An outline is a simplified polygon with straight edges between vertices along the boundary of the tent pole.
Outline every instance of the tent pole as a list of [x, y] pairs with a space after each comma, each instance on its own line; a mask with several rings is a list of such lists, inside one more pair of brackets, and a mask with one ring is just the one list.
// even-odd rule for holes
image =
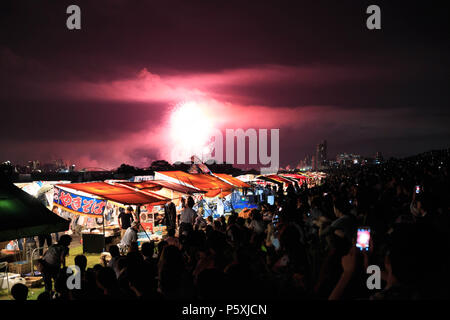
[[146, 235], [149, 240], [150, 242], [151, 240], [151, 239], [147, 233], [145, 229], [141, 224], [140, 221], [141, 206], [139, 204], [137, 207], [137, 221], [139, 225], [144, 231]]
[[106, 251], [106, 244], [105, 227], [105, 216], [104, 212], [106, 209], [106, 205], [105, 208], [102, 213], [102, 220], [103, 232], [104, 240], [103, 245], [104, 243], [103, 250], [105, 253]]

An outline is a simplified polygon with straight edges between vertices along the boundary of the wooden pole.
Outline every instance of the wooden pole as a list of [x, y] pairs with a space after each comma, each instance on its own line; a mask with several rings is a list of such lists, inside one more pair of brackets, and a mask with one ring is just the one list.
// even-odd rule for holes
[[102, 213], [102, 217], [103, 233], [103, 238], [104, 236], [103, 245], [103, 251], [106, 252], [106, 243], [105, 226], [105, 216], [104, 211], [105, 211], [107, 206], [106, 205]]
[[[143, 228], [140, 222], [140, 219], [141, 207], [139, 204], [137, 207], [137, 221], [140, 227], [142, 228], [146, 235], [150, 242], [151, 240], [151, 239], [147, 233], [145, 229], [146, 228]], [[154, 222], [153, 223], [154, 225]]]

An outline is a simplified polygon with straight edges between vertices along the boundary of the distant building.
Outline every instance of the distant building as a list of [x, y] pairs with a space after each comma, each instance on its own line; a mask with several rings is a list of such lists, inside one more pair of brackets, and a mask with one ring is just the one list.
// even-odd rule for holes
[[58, 160], [54, 160], [54, 163], [57, 171], [68, 171], [68, 167], [69, 167], [67, 163], [62, 159], [56, 159]]
[[310, 155], [306, 155], [304, 159], [299, 161], [299, 163], [297, 167], [297, 169], [305, 171], [311, 170], [312, 168], [312, 157]]
[[33, 160], [28, 162], [28, 166], [31, 172], [32, 171], [36, 171], [40, 170], [40, 162], [37, 160]]
[[381, 152], [377, 152], [375, 156], [375, 164], [379, 164], [383, 162], [383, 157]]
[[336, 158], [336, 162], [340, 165], [346, 166], [351, 165], [360, 165], [362, 162], [361, 155], [355, 154], [341, 153], [339, 154], [338, 154]]
[[57, 167], [56, 167], [55, 163], [43, 163], [41, 167], [43, 172], [55, 172], [57, 171]]
[[313, 169], [315, 170], [319, 170], [323, 169], [327, 167], [327, 142], [325, 139], [323, 142], [318, 144], [316, 147], [315, 161], [313, 164]]

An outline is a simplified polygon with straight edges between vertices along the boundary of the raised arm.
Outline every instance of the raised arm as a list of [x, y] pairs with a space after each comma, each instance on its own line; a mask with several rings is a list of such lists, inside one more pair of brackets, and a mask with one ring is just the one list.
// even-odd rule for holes
[[343, 272], [336, 286], [330, 295], [328, 300], [339, 300], [342, 296], [347, 288], [348, 284], [352, 278], [356, 265], [357, 255], [357, 251], [356, 247], [352, 247], [349, 252], [346, 256], [342, 257], [342, 262]]

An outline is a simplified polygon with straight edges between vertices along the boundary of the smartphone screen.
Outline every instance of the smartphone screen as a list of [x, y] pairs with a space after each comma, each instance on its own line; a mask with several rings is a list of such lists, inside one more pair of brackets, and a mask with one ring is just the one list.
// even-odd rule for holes
[[415, 191], [416, 189], [416, 194], [419, 194], [421, 190], [421, 189], [420, 185], [417, 185]]
[[369, 250], [370, 234], [370, 228], [366, 228], [362, 227], [357, 229], [357, 236], [356, 247], [362, 251], [367, 251]]

